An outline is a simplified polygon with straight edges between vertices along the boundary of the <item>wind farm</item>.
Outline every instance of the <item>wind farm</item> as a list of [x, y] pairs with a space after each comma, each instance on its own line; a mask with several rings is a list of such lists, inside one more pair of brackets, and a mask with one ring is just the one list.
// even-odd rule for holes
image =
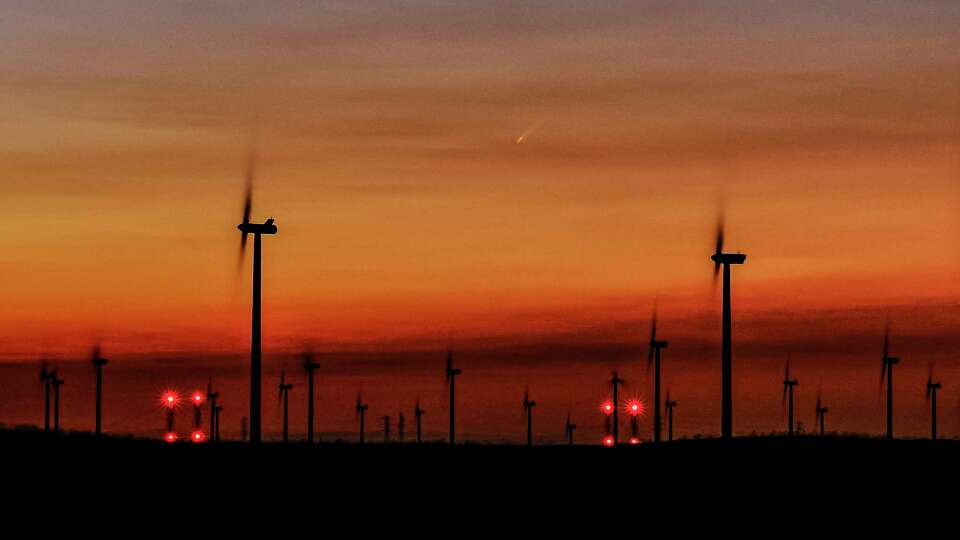
[[[588, 477], [605, 497], [610, 483], [659, 494], [675, 471], [775, 471], [821, 485], [836, 484], [845, 466], [883, 461], [877, 471], [939, 466], [960, 444], [960, 161], [959, 11], [949, 2], [818, 5], [612, 2], [393, 4], [376, 0], [360, 3], [113, 3], [98, 9], [29, 2], [3, 9], [2, 159], [0, 276], [0, 446], [46, 457], [23, 469], [77, 468], [87, 454], [113, 475], [177, 462], [171, 483], [213, 499], [230, 488], [204, 476], [216, 467], [252, 482], [262, 468], [276, 478], [390, 472], [354, 504], [389, 504], [409, 485], [429, 485], [431, 470], [452, 502], [486, 471], [512, 471], [510, 480], [485, 482], [524, 493]], [[523, 476], [553, 463], [551, 484]], [[361, 481], [321, 484], [332, 492]]]

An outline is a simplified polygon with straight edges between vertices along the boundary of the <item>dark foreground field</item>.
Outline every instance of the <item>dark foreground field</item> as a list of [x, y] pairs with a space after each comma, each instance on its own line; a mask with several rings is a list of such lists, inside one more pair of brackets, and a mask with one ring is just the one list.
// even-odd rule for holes
[[370, 510], [425, 505], [462, 507], [466, 505], [510, 506], [526, 501], [553, 502], [562, 518], [565, 505], [596, 504], [625, 508], [638, 507], [676, 508], [667, 502], [714, 510], [726, 506], [749, 512], [790, 502], [808, 509], [831, 503], [831, 508], [859, 508], [870, 501], [895, 501], [896, 513], [928, 511], [933, 504], [953, 504], [960, 461], [960, 441], [893, 440], [859, 437], [780, 436], [737, 438], [728, 443], [715, 439], [686, 440], [638, 447], [562, 446], [531, 447], [494, 445], [392, 444], [265, 444], [257, 448], [234, 442], [214, 444], [168, 444], [153, 440], [73, 434], [55, 435], [32, 430], [0, 430], [0, 445], [6, 465], [5, 484], [38, 496], [38, 486], [72, 494], [68, 499], [74, 502], [92, 487], [91, 496], [125, 499], [147, 505], [162, 504], [163, 499], [196, 498], [210, 504], [319, 504], [328, 511], [357, 503]]

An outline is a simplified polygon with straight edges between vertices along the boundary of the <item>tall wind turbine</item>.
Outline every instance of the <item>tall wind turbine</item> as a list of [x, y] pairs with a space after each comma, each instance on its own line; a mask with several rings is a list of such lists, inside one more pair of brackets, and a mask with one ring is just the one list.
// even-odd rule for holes
[[285, 370], [281, 370], [281, 375], [280, 382], [278, 386], [278, 397], [282, 404], [282, 440], [285, 445], [288, 441], [289, 427], [289, 393], [293, 388], [293, 384], [287, 383], [285, 381]]
[[217, 407], [217, 400], [219, 396], [219, 393], [213, 390], [212, 383], [212, 378], [208, 379], [207, 394], [207, 399], [210, 405], [210, 434], [211, 440], [216, 440], [215, 434], [218, 427], [216, 423], [215, 411]]
[[40, 381], [43, 390], [44, 414], [44, 431], [50, 431], [50, 391], [51, 381], [53, 377], [53, 373], [48, 370], [46, 361], [41, 363], [40, 376]]
[[673, 429], [673, 409], [677, 406], [677, 402], [670, 399], [669, 390], [667, 393], [666, 400], [664, 405], [667, 410], [668, 422], [668, 441], [672, 441]]
[[536, 401], [530, 400], [529, 397], [529, 392], [528, 390], [524, 392], [523, 405], [526, 413], [527, 427], [527, 446], [531, 446], [533, 441], [532, 434], [532, 410], [536, 405]]
[[660, 442], [662, 429], [662, 425], [660, 405], [661, 393], [661, 351], [669, 345], [668, 341], [662, 340], [657, 340], [656, 332], [657, 326], [657, 312], [654, 308], [649, 346], [650, 347], [648, 359], [648, 371], [652, 362], [654, 364], [655, 374], [654, 403], [654, 416], [653, 420], [654, 428], [654, 442]]
[[817, 395], [816, 410], [816, 421], [819, 427], [819, 432], [822, 437], [825, 432], [825, 414], [830, 410], [826, 407], [822, 406], [821, 399], [821, 394], [819, 390]]
[[320, 367], [318, 363], [313, 360], [312, 354], [308, 352], [304, 356], [304, 367], [306, 371], [308, 383], [307, 402], [307, 443], [311, 445], [314, 441], [314, 435], [315, 423], [314, 419], [315, 409], [315, 399], [314, 395], [315, 389], [315, 372]]
[[359, 443], [363, 445], [365, 438], [365, 414], [368, 408], [368, 405], [362, 402], [362, 394], [358, 394], [357, 400], [355, 408], [359, 419]]
[[788, 412], [788, 424], [787, 429], [788, 435], [794, 435], [794, 389], [799, 383], [796, 378], [790, 379], [790, 362], [788, 358], [786, 365], [783, 383], [783, 394], [782, 401], [786, 401]]
[[254, 153], [249, 153], [246, 170], [246, 191], [242, 222], [237, 228], [242, 232], [240, 249], [241, 263], [246, 247], [248, 234], [253, 234], [254, 240], [252, 286], [253, 290], [252, 311], [250, 401], [250, 442], [255, 445], [261, 442], [262, 385], [261, 348], [261, 235], [275, 235], [278, 230], [272, 217], [261, 224], [249, 222], [252, 206], [252, 190], [255, 162]]
[[416, 442], [419, 443], [422, 441], [422, 417], [425, 412], [421, 407], [419, 399], [415, 403], [415, 408], [416, 434]]
[[453, 367], [453, 360], [452, 351], [448, 351], [446, 360], [445, 379], [449, 388], [449, 444], [455, 444], [455, 381], [457, 376], [462, 374], [461, 369]]
[[612, 436], [614, 445], [619, 444], [619, 419], [618, 415], [619, 405], [619, 387], [625, 383], [624, 379], [619, 378], [618, 373], [614, 370], [610, 383], [613, 389], [612, 416]]
[[54, 395], [54, 432], [60, 432], [60, 387], [66, 382], [58, 376], [58, 371], [54, 370], [52, 373], [52, 378], [51, 383], [53, 387]]
[[95, 346], [93, 350], [91, 361], [95, 369], [96, 375], [95, 406], [95, 434], [99, 436], [102, 432], [102, 392], [103, 368], [110, 360], [101, 357], [101, 351], [99, 346]]
[[899, 363], [900, 359], [896, 357], [889, 356], [889, 337], [890, 331], [888, 322], [885, 330], [882, 363], [882, 368], [880, 382], [881, 390], [886, 379], [887, 385], [887, 430], [886, 435], [887, 439], [893, 439], [893, 366]]
[[931, 363], [929, 370], [928, 380], [926, 386], [926, 399], [931, 408], [931, 440], [937, 440], [937, 393], [942, 387], [941, 382], [933, 382], [933, 367]]
[[721, 386], [721, 438], [730, 439], [733, 433], [732, 378], [732, 321], [731, 298], [731, 265], [738, 264], [745, 264], [746, 254], [723, 253], [724, 231], [722, 217], [718, 223], [715, 248], [715, 252], [711, 257], [715, 264], [714, 277], [715, 283], [722, 265], [723, 271], [722, 331]]
[[574, 432], [576, 428], [576, 424], [571, 423], [571, 416], [569, 411], [566, 418], [565, 429], [565, 436], [569, 445], [572, 446], [574, 443]]

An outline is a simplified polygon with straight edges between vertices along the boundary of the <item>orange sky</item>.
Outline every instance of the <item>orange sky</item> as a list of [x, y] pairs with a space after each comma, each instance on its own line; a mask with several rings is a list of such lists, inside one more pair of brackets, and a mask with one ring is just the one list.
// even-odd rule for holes
[[268, 350], [327, 349], [428, 345], [495, 337], [531, 342], [573, 335], [619, 340], [644, 327], [656, 295], [666, 318], [699, 320], [715, 310], [708, 257], [719, 197], [725, 201], [729, 247], [749, 253], [748, 264], [735, 274], [739, 313], [758, 318], [799, 308], [809, 320], [822, 310], [926, 306], [933, 325], [949, 335], [960, 294], [960, 7], [951, 2], [856, 2], [777, 6], [762, 1], [725, 9], [709, 2], [605, 3], [604, 8], [579, 2], [457, 3], [446, 7], [382, 2], [325, 3], [322, 8], [230, 2], [185, 6], [132, 6], [126, 1], [71, 8], [40, 2], [0, 7], [0, 105], [0, 239], [0, 359], [29, 359], [49, 353], [78, 357], [97, 339], [120, 354], [242, 351], [246, 345], [249, 276], [235, 277], [244, 154], [254, 116], [260, 119], [254, 218], [276, 217], [281, 234], [265, 241], [265, 345]]

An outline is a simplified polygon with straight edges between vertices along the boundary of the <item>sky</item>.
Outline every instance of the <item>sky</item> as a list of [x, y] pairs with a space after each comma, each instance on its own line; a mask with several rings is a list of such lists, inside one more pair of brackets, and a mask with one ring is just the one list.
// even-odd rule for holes
[[[594, 419], [612, 368], [625, 373], [638, 397], [651, 395], [645, 345], [655, 303], [666, 339], [665, 378], [680, 401], [685, 435], [718, 431], [719, 304], [709, 259], [718, 215], [725, 216], [727, 248], [749, 254], [734, 276], [737, 430], [779, 429], [783, 364], [789, 354], [808, 406], [819, 387], [832, 401], [837, 429], [868, 432], [881, 428], [876, 398], [883, 324], [892, 321], [905, 432], [923, 434], [923, 387], [931, 362], [945, 385], [943, 403], [960, 417], [960, 399], [949, 393], [960, 364], [960, 6], [954, 1], [831, 2], [402, 2], [186, 2], [4, 3], [0, 9], [0, 282], [0, 385], [13, 399], [0, 399], [0, 423], [37, 422], [36, 365], [46, 357], [74, 375], [70, 399], [84, 403], [90, 395], [89, 349], [100, 342], [116, 373], [114, 429], [136, 432], [163, 426], [153, 402], [163, 385], [192, 388], [213, 376], [233, 389], [223, 424], [236, 427], [245, 404], [245, 355], [249, 345], [249, 260], [237, 271], [246, 157], [257, 155], [253, 219], [276, 218], [280, 233], [264, 240], [264, 342], [269, 384], [307, 348], [323, 358], [323, 430], [344, 434], [353, 428], [352, 404], [362, 387], [376, 417], [410, 408], [417, 394], [436, 411], [429, 427], [442, 434], [443, 351], [451, 347], [476, 377], [464, 383], [464, 428], [479, 439], [521, 438], [521, 393], [529, 385], [558, 439], [566, 412]], [[91, 415], [78, 409], [64, 419], [82, 427]], [[946, 417], [948, 434], [960, 435], [960, 422]]]

